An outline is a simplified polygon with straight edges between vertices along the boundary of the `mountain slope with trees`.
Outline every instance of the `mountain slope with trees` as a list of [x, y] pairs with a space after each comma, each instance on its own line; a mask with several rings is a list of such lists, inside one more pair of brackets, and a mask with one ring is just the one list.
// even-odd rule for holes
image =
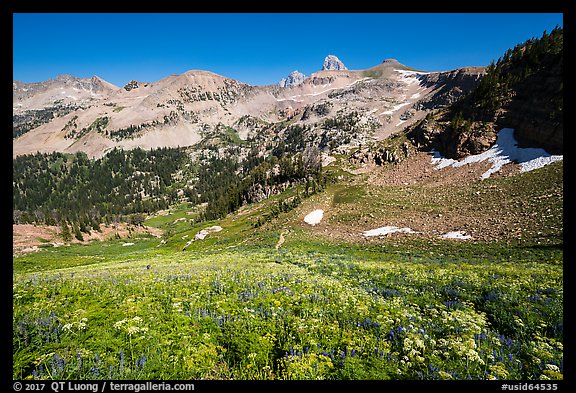
[[504, 55], [487, 67], [486, 74], [475, 89], [448, 108], [429, 115], [410, 130], [409, 135], [413, 141], [428, 148], [434, 148], [447, 157], [459, 159], [471, 154], [478, 154], [489, 148], [496, 139], [496, 134], [499, 129], [506, 127], [515, 129], [515, 136], [522, 147], [544, 147], [550, 154], [563, 154], [563, 29], [557, 27], [549, 33], [544, 32], [542, 37], [530, 39], [506, 51]]

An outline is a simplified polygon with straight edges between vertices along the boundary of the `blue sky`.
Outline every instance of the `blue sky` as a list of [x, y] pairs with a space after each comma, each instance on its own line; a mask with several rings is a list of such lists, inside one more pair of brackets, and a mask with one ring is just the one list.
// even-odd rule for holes
[[466, 66], [483, 66], [499, 58], [509, 48], [563, 24], [563, 15], [559, 13], [409, 13], [405, 14], [393, 13], [297, 13], [212, 14], [198, 13], [183, 14], [155, 13], [118, 14], [108, 13], [52, 14], [14, 13], [13, 18], [13, 79], [25, 82], [38, 82], [64, 74], [82, 77], [97, 75], [120, 87], [133, 79], [145, 82], [153, 82], [167, 76], [195, 69], [207, 70], [254, 85], [274, 84], [295, 69], [308, 75], [321, 69], [324, 57], [329, 54], [337, 55], [349, 69], [365, 69], [377, 65], [387, 58], [394, 58], [407, 66], [426, 71], [448, 70]]

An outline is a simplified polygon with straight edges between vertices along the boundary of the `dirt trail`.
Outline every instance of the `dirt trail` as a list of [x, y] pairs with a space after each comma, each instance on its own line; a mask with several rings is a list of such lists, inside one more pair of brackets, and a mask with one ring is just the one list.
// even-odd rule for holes
[[283, 231], [280, 235], [279, 240], [274, 248], [279, 249], [281, 245], [285, 242], [284, 232]]

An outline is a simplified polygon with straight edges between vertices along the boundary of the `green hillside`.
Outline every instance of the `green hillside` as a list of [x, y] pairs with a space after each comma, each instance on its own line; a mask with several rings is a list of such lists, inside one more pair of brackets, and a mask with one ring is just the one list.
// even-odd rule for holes
[[[563, 367], [563, 279], [561, 230], [543, 233], [544, 228], [562, 225], [562, 163], [558, 163], [520, 175], [470, 182], [443, 194], [436, 188], [418, 185], [381, 188], [371, 185], [360, 175], [343, 177], [287, 212], [280, 212], [260, 226], [254, 225], [258, 218], [268, 214], [295, 191], [291, 189], [268, 200], [246, 206], [220, 220], [200, 223], [189, 220], [190, 205], [183, 204], [143, 222], [165, 230], [163, 239], [144, 236], [48, 249], [14, 258], [13, 377], [51, 379], [509, 379], [561, 379]], [[349, 235], [373, 227], [403, 211], [445, 214], [469, 205], [471, 195], [486, 194], [482, 208], [489, 210], [517, 206], [509, 215], [534, 213], [534, 221], [527, 220], [522, 237], [470, 241], [448, 240], [424, 234], [401, 234], [372, 239]], [[304, 215], [319, 207], [325, 208], [325, 220], [314, 228], [301, 221]], [[223, 229], [183, 247], [203, 228], [219, 225]], [[451, 197], [451, 209], [441, 202]]]

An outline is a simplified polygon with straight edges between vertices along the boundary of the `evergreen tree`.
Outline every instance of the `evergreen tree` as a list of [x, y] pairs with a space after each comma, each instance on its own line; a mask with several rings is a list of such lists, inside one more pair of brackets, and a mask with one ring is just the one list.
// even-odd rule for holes
[[82, 232], [80, 229], [79, 225], [77, 223], [73, 223], [74, 235], [77, 240], [82, 241], [84, 240]]
[[69, 227], [65, 219], [62, 219], [60, 223], [61, 230], [61, 234], [62, 238], [65, 242], [68, 242], [72, 240], [72, 235]]

